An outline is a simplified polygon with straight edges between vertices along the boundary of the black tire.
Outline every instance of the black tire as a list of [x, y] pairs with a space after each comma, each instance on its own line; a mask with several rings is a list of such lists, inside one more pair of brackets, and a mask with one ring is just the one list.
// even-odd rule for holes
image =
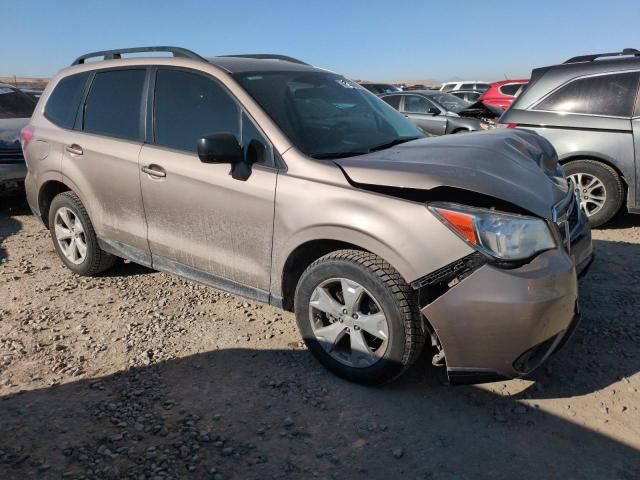
[[[86, 210], [77, 195], [72, 192], [68, 191], [59, 194], [52, 200], [49, 212], [49, 227], [55, 250], [65, 266], [78, 275], [87, 276], [92, 276], [111, 268], [114, 264], [117, 258], [101, 249], [98, 244], [95, 231]], [[87, 251], [85, 259], [79, 264], [75, 264], [68, 260], [62, 251], [59, 244], [54, 226], [56, 213], [61, 207], [65, 207], [71, 210], [81, 223], [84, 231], [84, 236], [87, 247]]]
[[[419, 310], [415, 293], [395, 269], [381, 258], [369, 252], [354, 250], [340, 250], [325, 255], [310, 265], [302, 275], [297, 286], [294, 305], [297, 323], [306, 345], [314, 355], [328, 370], [341, 377], [360, 384], [375, 385], [386, 383], [398, 377], [411, 366], [421, 353], [425, 342], [425, 326]], [[309, 306], [314, 289], [323, 282], [333, 278], [345, 278], [357, 282], [375, 297], [387, 319], [389, 331], [387, 349], [377, 362], [367, 367], [358, 367], [348, 366], [338, 361], [326, 352], [313, 333], [309, 312]]]
[[622, 180], [619, 175], [613, 168], [606, 164], [592, 160], [575, 160], [564, 165], [564, 169], [567, 176], [578, 174], [586, 174], [598, 178], [602, 183], [606, 191], [606, 197], [605, 202], [601, 209], [589, 216], [590, 223], [594, 227], [602, 226], [611, 220], [620, 210], [623, 204], [624, 198], [624, 186]]

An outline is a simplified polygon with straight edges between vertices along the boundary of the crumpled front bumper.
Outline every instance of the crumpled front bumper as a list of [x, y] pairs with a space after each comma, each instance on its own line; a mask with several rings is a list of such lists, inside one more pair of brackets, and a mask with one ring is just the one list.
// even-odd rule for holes
[[538, 367], [563, 342], [563, 338], [569, 335], [579, 318], [577, 307], [578, 293], [576, 270], [573, 259], [561, 248], [542, 253], [529, 263], [519, 268], [503, 269], [486, 263], [421, 310], [434, 329], [444, 351], [448, 374], [452, 383], [474, 383], [521, 376]]

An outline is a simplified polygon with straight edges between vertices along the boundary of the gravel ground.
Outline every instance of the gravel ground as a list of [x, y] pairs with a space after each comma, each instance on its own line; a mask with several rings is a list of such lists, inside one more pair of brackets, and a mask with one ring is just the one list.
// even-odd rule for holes
[[468, 387], [448, 387], [442, 371], [431, 367], [428, 353], [400, 380], [381, 389], [352, 385], [325, 372], [302, 346], [292, 314], [122, 261], [113, 270], [98, 278], [80, 278], [64, 268], [55, 254], [47, 231], [30, 215], [22, 197], [0, 198], [0, 478], [158, 478], [262, 479], [269, 478], [550, 479], [640, 479], [640, 217], [624, 216], [608, 229], [594, 232], [597, 259], [581, 286], [583, 320], [572, 341], [530, 378]]

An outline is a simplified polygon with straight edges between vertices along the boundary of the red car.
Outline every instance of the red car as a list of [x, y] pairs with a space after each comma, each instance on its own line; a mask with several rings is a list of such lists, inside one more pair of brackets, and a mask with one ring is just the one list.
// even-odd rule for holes
[[487, 105], [498, 107], [505, 109], [507, 109], [515, 99], [522, 89], [528, 84], [529, 80], [527, 79], [519, 79], [515, 80], [505, 80], [491, 83], [489, 89], [484, 92], [478, 101], [482, 102]]

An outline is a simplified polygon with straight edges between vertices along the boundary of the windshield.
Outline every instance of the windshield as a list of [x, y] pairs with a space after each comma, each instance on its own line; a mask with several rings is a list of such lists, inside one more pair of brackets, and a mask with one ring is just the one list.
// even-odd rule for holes
[[448, 111], [452, 112], [457, 113], [465, 109], [469, 106], [469, 103], [458, 97], [449, 93], [439, 93], [428, 97], [443, 107]]
[[285, 72], [236, 73], [235, 77], [298, 148], [304, 153], [315, 158], [336, 158], [366, 153], [424, 136], [418, 128], [401, 114], [365, 89], [339, 75], [322, 72]]
[[19, 91], [19, 90], [6, 86], [0, 86], [0, 118], [4, 119], [9, 118], [27, 118], [31, 116], [36, 105], [36, 101], [30, 96]]

